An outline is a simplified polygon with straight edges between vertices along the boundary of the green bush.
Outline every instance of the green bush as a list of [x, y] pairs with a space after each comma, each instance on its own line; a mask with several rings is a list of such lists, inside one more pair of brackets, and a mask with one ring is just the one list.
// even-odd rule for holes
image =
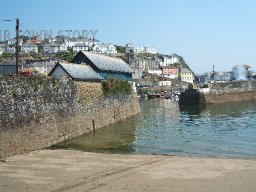
[[103, 92], [105, 95], [109, 95], [126, 94], [131, 94], [132, 92], [132, 88], [131, 84], [127, 81], [114, 78], [110, 78], [107, 80], [103, 81], [102, 86]]
[[66, 62], [71, 62], [72, 61], [74, 57], [73, 52], [66, 52], [64, 53], [60, 53], [56, 54], [56, 57], [61, 60], [68, 61]]

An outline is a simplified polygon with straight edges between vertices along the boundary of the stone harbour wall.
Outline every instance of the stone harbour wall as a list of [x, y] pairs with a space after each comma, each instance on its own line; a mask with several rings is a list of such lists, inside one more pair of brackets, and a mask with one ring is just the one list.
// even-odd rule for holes
[[205, 104], [213, 104], [229, 102], [242, 101], [251, 100], [256, 99], [256, 91], [242, 91], [244, 92], [240, 92], [232, 93], [234, 92], [228, 93], [222, 93], [218, 94], [210, 93], [203, 96]]
[[99, 100], [103, 98], [103, 95], [101, 83], [91, 82], [83, 83], [85, 82], [78, 81], [76, 82], [75, 83], [77, 91], [77, 98], [76, 98], [78, 102], [86, 103], [90, 102], [94, 102], [95, 100]]
[[255, 80], [251, 80], [249, 81], [236, 81], [223, 83], [219, 83], [211, 84], [210, 87], [210, 92], [209, 94], [205, 94], [205, 103], [207, 104], [222, 103], [227, 102], [242, 101], [256, 99], [256, 82]]
[[219, 83], [209, 84], [210, 89], [210, 93], [215, 94], [232, 93], [240, 93], [245, 92], [256, 91], [256, 82], [255, 80], [252, 80], [248, 81], [235, 81], [223, 83]]
[[193, 90], [188, 90], [185, 92], [181, 94], [179, 102], [180, 105], [195, 105], [214, 104], [227, 102], [242, 101], [256, 99], [256, 82], [255, 80], [252, 80], [248, 81], [238, 81], [223, 83], [217, 83], [211, 84], [209, 85], [210, 91], [210, 92], [206, 94], [202, 93], [195, 89]]
[[127, 118], [140, 112], [140, 107], [137, 98], [133, 96], [121, 96], [117, 98], [107, 98], [103, 99], [100, 84], [95, 83], [75, 82], [70, 79], [66, 78], [59, 79], [47, 77], [42, 77], [26, 78], [14, 77], [0, 80], [0, 157], [4, 157], [27, 152], [48, 147], [52, 145], [72, 138]]

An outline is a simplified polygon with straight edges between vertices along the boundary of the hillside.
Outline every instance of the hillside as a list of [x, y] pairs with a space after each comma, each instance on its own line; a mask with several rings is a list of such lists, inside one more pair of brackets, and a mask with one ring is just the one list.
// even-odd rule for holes
[[[130, 61], [129, 60], [129, 57], [133, 57], [135, 54], [133, 53], [126, 53], [126, 48], [124, 46], [116, 45], [115, 44], [118, 53], [122, 55], [118, 56], [126, 62]], [[173, 66], [180, 69], [185, 68], [189, 69], [195, 76], [195, 73], [193, 71], [185, 61], [183, 57], [178, 55], [179, 54], [174, 54], [172, 55], [180, 59], [178, 63], [174, 63]], [[167, 55], [159, 53], [155, 54], [145, 53], [138, 53], [140, 54], [136, 54], [136, 58], [137, 57], [143, 59], [145, 59], [157, 57], [170, 57], [170, 55]]]

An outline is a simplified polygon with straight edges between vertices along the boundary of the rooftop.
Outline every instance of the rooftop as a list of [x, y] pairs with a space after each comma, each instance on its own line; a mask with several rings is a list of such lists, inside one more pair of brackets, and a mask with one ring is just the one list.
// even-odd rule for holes
[[32, 67], [54, 67], [56, 63], [54, 62], [34, 62], [36, 63], [32, 63], [31, 66]]
[[58, 63], [57, 65], [61, 66], [72, 78], [72, 79], [89, 80], [100, 80], [103, 78], [98, 74], [89, 66], [84, 64], [80, 64], [64, 63]]
[[97, 68], [101, 70], [112, 71], [122, 72], [131, 73], [133, 72], [131, 68], [121, 59], [113, 57], [103, 55], [89, 52], [83, 51], [82, 52]]
[[189, 69], [185, 68], [182, 68], [180, 73], [192, 73]]
[[163, 66], [160, 68], [165, 69], [179, 69], [173, 66]]
[[89, 46], [84, 43], [78, 43], [73, 46], [74, 47], [87, 47]]
[[[5, 60], [1, 62], [0, 65], [3, 66], [3, 65], [6, 66], [15, 66], [16, 65], [16, 61], [14, 60]], [[20, 62], [19, 65], [21, 65]]]

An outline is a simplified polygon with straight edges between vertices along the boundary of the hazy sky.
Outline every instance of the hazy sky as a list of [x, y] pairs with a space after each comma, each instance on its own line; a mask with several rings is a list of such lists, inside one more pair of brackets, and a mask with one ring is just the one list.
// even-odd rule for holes
[[[119, 45], [124, 45], [127, 43], [132, 43], [138, 46], [156, 47], [160, 53], [166, 54], [175, 53], [182, 56], [192, 69], [197, 73], [202, 73], [211, 71], [214, 64], [216, 71], [231, 71], [232, 67], [238, 64], [248, 64], [255, 70], [256, 58], [256, 0], [129, 0], [125, 1], [119, 0], [48, 0], [41, 1], [33, 0], [10, 0], [1, 2], [0, 20], [7, 19], [19, 18], [21, 23], [21, 30], [52, 30], [55, 35], [60, 30], [99, 30], [95, 37], [105, 43], [113, 43]], [[3, 30], [14, 28], [15, 23], [0, 21], [0, 34], [3, 39]]]

